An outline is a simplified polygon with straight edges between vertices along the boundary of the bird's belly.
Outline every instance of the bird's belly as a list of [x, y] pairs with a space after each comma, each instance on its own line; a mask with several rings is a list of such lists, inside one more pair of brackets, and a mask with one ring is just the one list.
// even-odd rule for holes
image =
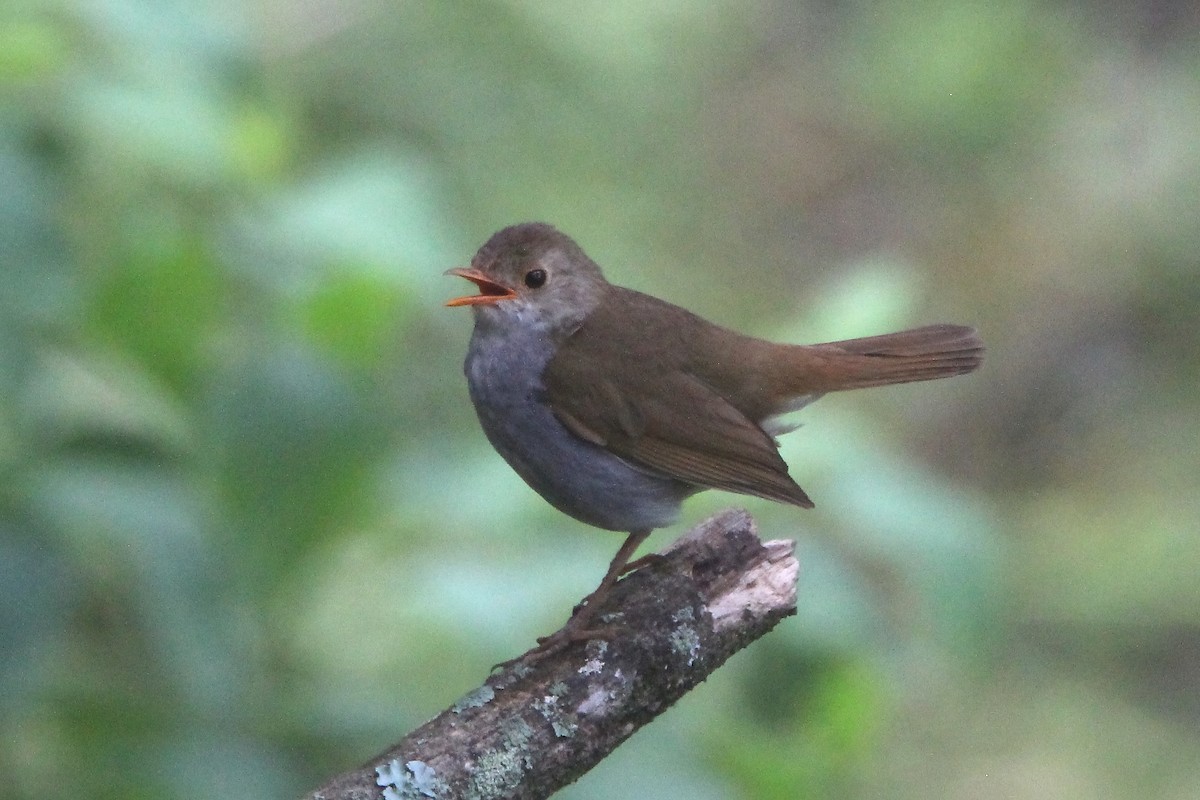
[[467, 374], [472, 400], [488, 440], [525, 482], [557, 509], [587, 524], [610, 530], [629, 531], [659, 528], [675, 522], [682, 500], [697, 489], [688, 484], [642, 471], [597, 445], [583, 440], [568, 431], [541, 400], [540, 367], [534, 370], [515, 368], [510, 359], [503, 369], [483, 358], [468, 359]]

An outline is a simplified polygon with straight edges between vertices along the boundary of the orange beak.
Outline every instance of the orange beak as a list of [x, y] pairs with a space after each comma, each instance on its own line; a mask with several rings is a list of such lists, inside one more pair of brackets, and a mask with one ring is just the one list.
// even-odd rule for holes
[[460, 267], [447, 270], [444, 274], [462, 277], [474, 283], [480, 290], [480, 294], [458, 297], [445, 302], [446, 307], [452, 307], [489, 304], [516, 298], [517, 294], [514, 290], [490, 279], [477, 269]]

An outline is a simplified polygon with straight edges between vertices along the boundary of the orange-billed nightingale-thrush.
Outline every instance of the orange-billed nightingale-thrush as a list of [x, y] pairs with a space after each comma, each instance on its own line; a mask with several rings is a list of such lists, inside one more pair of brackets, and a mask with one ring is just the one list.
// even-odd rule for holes
[[735, 333], [655, 297], [608, 283], [598, 266], [573, 240], [546, 223], [524, 223], [498, 231], [477, 251], [469, 267], [447, 271], [475, 283], [480, 293], [449, 300], [447, 306], [471, 306], [475, 325], [464, 364], [470, 395], [488, 440], [528, 485], [559, 510], [587, 524], [628, 534], [598, 588], [586, 598], [566, 627], [531, 651], [537, 658], [590, 635], [587, 627], [597, 606], [627, 566], [635, 550], [653, 529], [674, 523], [684, 498], [711, 487], [809, 508], [814, 504], [789, 474], [773, 437], [794, 428], [779, 419], [829, 392], [942, 378], [971, 372], [981, 363], [983, 344], [973, 328], [940, 323], [895, 333], [813, 345], [779, 344]]

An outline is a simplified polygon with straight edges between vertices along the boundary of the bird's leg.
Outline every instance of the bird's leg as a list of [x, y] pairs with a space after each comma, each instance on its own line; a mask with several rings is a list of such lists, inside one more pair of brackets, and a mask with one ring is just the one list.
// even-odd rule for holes
[[518, 662], [531, 664], [557, 652], [571, 643], [598, 637], [601, 631], [588, 630], [588, 626], [595, 615], [596, 611], [623, 573], [631, 557], [644, 540], [651, 534], [652, 528], [630, 532], [612, 560], [599, 585], [577, 605], [573, 615], [561, 629], [549, 636], [539, 638], [537, 646], [521, 656], [499, 664], [495, 668], [502, 668]]
[[581, 632], [594, 615], [596, 608], [601, 604], [617, 581], [625, 572], [632, 556], [640, 545], [651, 533], [650, 529], [630, 533], [613, 558], [605, 574], [597, 588], [581, 601], [563, 630], [571, 630], [576, 633]]

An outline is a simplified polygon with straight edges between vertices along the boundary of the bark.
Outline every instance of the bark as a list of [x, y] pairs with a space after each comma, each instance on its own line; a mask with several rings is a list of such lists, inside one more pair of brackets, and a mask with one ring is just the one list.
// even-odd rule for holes
[[493, 673], [481, 686], [362, 766], [336, 777], [307, 796], [313, 800], [419, 799], [476, 800], [504, 798], [544, 798], [581, 776], [631, 735], [708, 676], [738, 650], [769, 631], [781, 619], [795, 613], [795, 583], [798, 570], [793, 541], [759, 541], [753, 521], [745, 511], [729, 510], [714, 516], [677, 540], [656, 560], [620, 580], [597, 615], [609, 629], [608, 638], [578, 643], [533, 664], [518, 664]]

